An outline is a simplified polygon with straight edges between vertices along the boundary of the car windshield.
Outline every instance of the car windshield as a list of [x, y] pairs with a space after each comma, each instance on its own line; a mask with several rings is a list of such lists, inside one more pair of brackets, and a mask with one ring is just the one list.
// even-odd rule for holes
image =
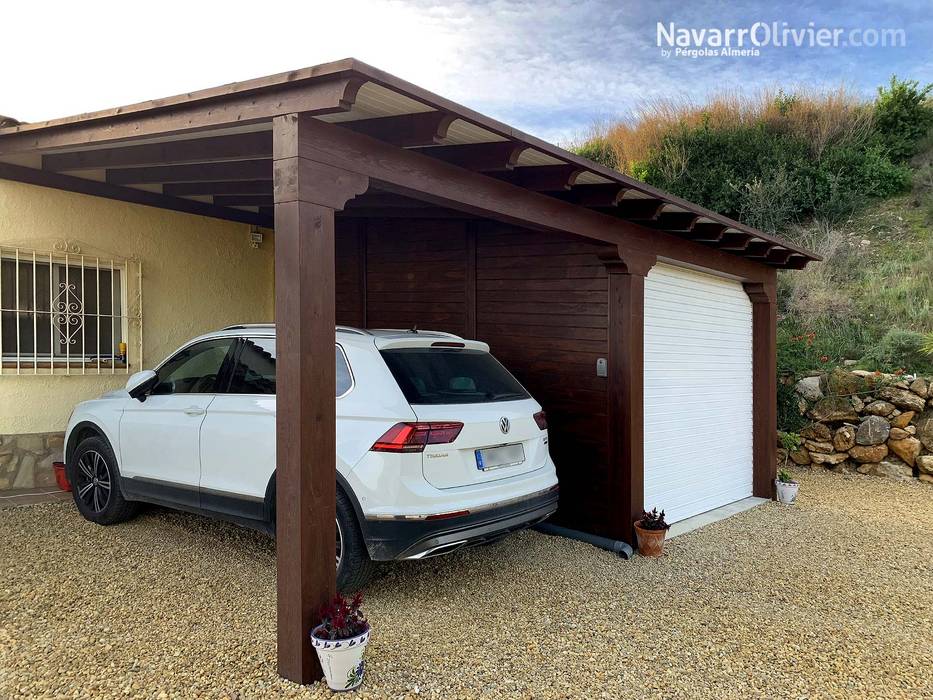
[[514, 377], [490, 354], [480, 350], [418, 347], [384, 350], [381, 354], [404, 394], [410, 404], [466, 404], [529, 399], [529, 395]]

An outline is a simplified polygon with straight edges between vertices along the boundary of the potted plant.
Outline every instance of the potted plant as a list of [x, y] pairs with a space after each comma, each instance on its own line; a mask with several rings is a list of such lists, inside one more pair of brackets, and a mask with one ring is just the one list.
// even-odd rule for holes
[[650, 512], [644, 511], [642, 516], [634, 525], [636, 531], [639, 554], [650, 557], [662, 557], [666, 533], [670, 526], [666, 523], [664, 510], [658, 513], [657, 507]]
[[316, 651], [329, 688], [336, 691], [354, 690], [362, 683], [364, 671], [363, 653], [370, 637], [370, 627], [360, 609], [362, 602], [362, 595], [358, 592], [351, 600], [337, 593], [332, 602], [321, 608], [320, 615], [322, 622], [311, 631], [312, 645]]
[[790, 504], [794, 504], [799, 487], [799, 484], [786, 469], [781, 469], [778, 473], [777, 477], [775, 481], [778, 499], [781, 503]]

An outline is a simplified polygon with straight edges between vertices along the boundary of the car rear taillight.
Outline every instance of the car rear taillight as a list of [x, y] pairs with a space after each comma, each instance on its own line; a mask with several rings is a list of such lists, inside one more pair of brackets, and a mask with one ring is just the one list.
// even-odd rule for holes
[[548, 426], [547, 421], [546, 414], [544, 410], [535, 413], [533, 417], [536, 423], [540, 430], [547, 430]]
[[459, 435], [463, 427], [463, 422], [417, 422], [415, 423], [397, 423], [382, 435], [371, 447], [371, 451], [384, 452], [422, 452], [427, 444], [446, 444], [454, 442]]

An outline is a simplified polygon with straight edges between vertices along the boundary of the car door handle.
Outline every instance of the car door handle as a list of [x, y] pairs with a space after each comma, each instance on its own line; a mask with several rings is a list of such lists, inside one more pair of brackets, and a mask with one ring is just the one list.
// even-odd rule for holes
[[205, 414], [205, 409], [195, 406], [191, 406], [183, 409], [185, 414], [191, 416], [199, 416]]

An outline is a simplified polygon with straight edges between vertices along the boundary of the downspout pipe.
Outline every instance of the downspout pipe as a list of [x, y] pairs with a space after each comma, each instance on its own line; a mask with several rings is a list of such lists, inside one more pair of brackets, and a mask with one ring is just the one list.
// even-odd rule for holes
[[630, 545], [623, 541], [603, 537], [546, 522], [534, 526], [534, 530], [553, 536], [563, 537], [584, 542], [619, 555], [622, 559], [630, 559], [635, 552]]

